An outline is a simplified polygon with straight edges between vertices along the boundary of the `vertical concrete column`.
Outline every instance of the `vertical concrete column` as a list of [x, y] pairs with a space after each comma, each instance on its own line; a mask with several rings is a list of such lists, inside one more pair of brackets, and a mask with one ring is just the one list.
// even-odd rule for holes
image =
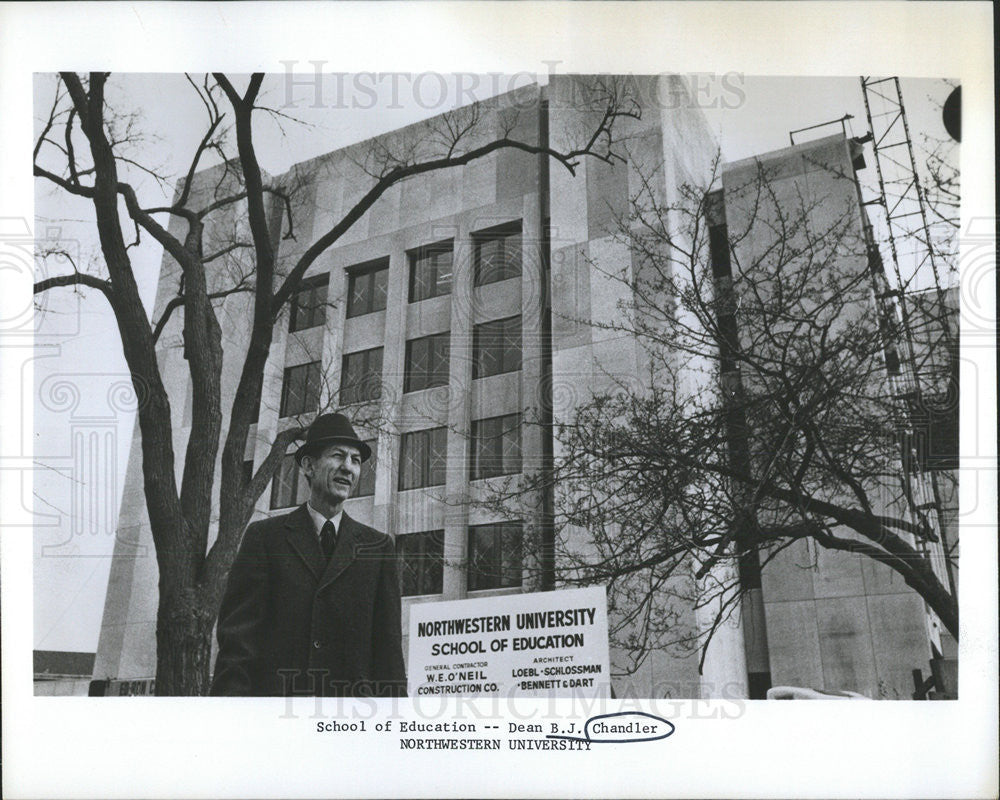
[[[700, 678], [700, 694], [702, 698], [750, 698], [744, 616], [741, 610], [737, 610], [716, 629], [709, 644]], [[733, 563], [725, 561], [715, 566], [706, 581], [707, 591], [712, 592], [721, 584], [735, 581], [737, 568]], [[721, 604], [717, 597], [696, 608], [695, 615], [700, 631], [705, 632], [712, 628], [721, 609]]]
[[337, 409], [339, 402], [339, 389], [348, 296], [348, 277], [345, 269], [340, 265], [330, 268], [323, 336], [318, 355], [320, 359], [323, 382], [321, 388], [320, 409], [324, 411]]
[[[546, 477], [548, 461], [545, 440], [549, 433], [551, 379], [547, 373], [550, 368], [545, 315], [547, 298], [545, 252], [546, 243], [542, 223], [542, 212], [539, 193], [524, 196], [522, 219], [522, 277], [521, 294], [522, 354], [521, 387], [522, 423], [521, 434], [522, 470], [529, 486]], [[545, 489], [535, 488], [525, 494], [522, 501], [523, 517], [523, 587], [525, 591], [537, 591], [551, 588], [546, 554], [551, 554], [550, 529], [545, 512]]]
[[[264, 366], [261, 398], [256, 428], [251, 427], [248, 444], [254, 446], [253, 457], [255, 470], [267, 456], [280, 427], [280, 407], [283, 385], [285, 363], [289, 340], [289, 322], [290, 304], [288, 302], [273, 329], [271, 346]], [[256, 501], [255, 511], [261, 513], [267, 512], [270, 507], [270, 490], [268, 487]]]
[[[141, 677], [148, 678], [155, 674], [155, 621], [159, 595], [157, 587], [158, 571], [151, 531], [146, 510], [141, 469], [133, 469], [126, 472], [120, 512], [117, 522], [113, 555], [95, 660], [93, 677], [98, 680]], [[140, 652], [149, 653], [147, 663], [135, 664], [136, 626], [151, 639], [140, 646]], [[130, 450], [130, 463], [137, 464], [141, 459], [141, 437], [137, 419]]]
[[471, 428], [472, 342], [474, 320], [472, 247], [468, 219], [463, 215], [458, 218], [454, 242], [451, 306], [447, 438], [447, 469], [446, 473], [443, 594], [446, 599], [465, 597], [467, 590], [468, 525], [469, 521], [469, 459]]
[[403, 387], [409, 263], [402, 234], [398, 233], [393, 237], [390, 251], [383, 351], [380, 414], [382, 422], [378, 436], [375, 492], [373, 508], [373, 524], [378, 530], [395, 535], [397, 531], [394, 500], [397, 489], [397, 439], [392, 434], [398, 427]]

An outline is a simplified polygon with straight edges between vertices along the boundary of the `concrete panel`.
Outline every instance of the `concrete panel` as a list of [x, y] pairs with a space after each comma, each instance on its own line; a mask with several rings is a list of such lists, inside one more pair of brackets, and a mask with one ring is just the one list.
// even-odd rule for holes
[[910, 591], [905, 594], [871, 596], [867, 600], [873, 636], [878, 643], [875, 653], [877, 676], [877, 697], [888, 699], [910, 699], [913, 690], [912, 669], [921, 668], [926, 675], [931, 654], [927, 633], [926, 618], [923, 601], [915, 592]]
[[866, 601], [864, 597], [840, 597], [816, 601], [816, 608], [823, 672], [823, 688], [835, 690], [851, 690], [875, 697], [877, 683], [873, 646], [868, 620]]
[[146, 619], [129, 624], [125, 629], [122, 656], [119, 666], [118, 678], [124, 680], [156, 677], [156, 617], [154, 612], [151, 619]]
[[[690, 89], [680, 75], [661, 75], [657, 89], [660, 109], [659, 120], [663, 136], [665, 155], [669, 155], [673, 185], [685, 183], [698, 186], [706, 185], [710, 176], [712, 163], [718, 153], [719, 145], [696, 99], [692, 99]], [[668, 182], [668, 193], [673, 187]]]
[[428, 182], [417, 179], [408, 179], [401, 184], [400, 208], [401, 223], [410, 225], [425, 221], [429, 218], [421, 210], [428, 208], [431, 202], [431, 188]]
[[824, 686], [824, 679], [816, 610], [816, 604], [810, 600], [766, 603], [765, 610], [768, 639], [768, 649], [773, 684], [816, 688]]
[[594, 367], [594, 388], [611, 388], [615, 381], [620, 381], [638, 391], [642, 391], [644, 384], [638, 373], [639, 362], [637, 355], [638, 346], [633, 338], [624, 336], [595, 342], [592, 347]]
[[488, 505], [490, 501], [502, 498], [509, 498], [515, 491], [518, 484], [521, 480], [521, 475], [506, 475], [493, 478], [483, 479], [468, 482], [467, 495], [469, 507], [468, 525], [478, 525], [504, 521], [520, 515], [519, 504], [519, 498], [510, 501], [508, 507], [510, 513], [506, 516], [500, 514]]
[[853, 554], [816, 547], [816, 560], [817, 568], [813, 573], [815, 598], [854, 596], [863, 595], [865, 590], [861, 567], [862, 556]]
[[496, 195], [498, 199], [505, 199], [519, 197], [540, 191], [537, 157], [519, 150], [505, 149], [500, 151], [497, 156]]
[[386, 312], [380, 311], [352, 318], [346, 319], [343, 331], [343, 351], [348, 353], [384, 346], [385, 338]]
[[765, 604], [782, 601], [799, 600], [812, 600], [814, 596], [813, 577], [816, 569], [806, 540], [799, 540], [776, 556], [767, 564], [762, 573], [762, 585]]
[[473, 318], [475, 324], [514, 316], [521, 313], [522, 277], [515, 277], [492, 283], [473, 289]]
[[552, 406], [555, 421], [567, 421], [577, 406], [590, 400], [591, 384], [594, 376], [593, 349], [591, 345], [558, 350], [553, 357], [553, 391]]
[[590, 267], [587, 261], [589, 249], [580, 245], [570, 245], [554, 251], [552, 255], [551, 282], [551, 304], [553, 349], [561, 349], [590, 343], [592, 335], [590, 285]]
[[521, 375], [519, 371], [486, 377], [472, 381], [471, 415], [473, 419], [477, 419], [515, 413], [522, 409], [521, 386]]
[[451, 295], [444, 295], [413, 303], [408, 303], [406, 309], [406, 321], [405, 336], [406, 340], [450, 330], [451, 320]]
[[550, 170], [550, 212], [551, 240], [553, 249], [585, 243], [588, 239], [587, 209], [588, 205], [586, 192], [588, 167], [592, 160], [584, 159], [576, 169], [576, 175], [571, 175], [567, 170], [558, 166]]
[[320, 360], [322, 360], [324, 339], [324, 327], [317, 327], [301, 331], [290, 332], [286, 339], [284, 366], [288, 367]]
[[[612, 686], [616, 699], [643, 698], [648, 698], [652, 696], [653, 684], [656, 677], [651, 659], [647, 658], [640, 667], [630, 674], [616, 675], [612, 680]], [[630, 654], [623, 649], [612, 645], [609, 652], [611, 673], [626, 672], [631, 666]]]
[[447, 425], [450, 399], [450, 391], [448, 386], [440, 386], [424, 390], [408, 393], [402, 396], [396, 421], [397, 428], [399, 433], [427, 428]]
[[375, 203], [367, 213], [368, 223], [368, 241], [377, 236], [391, 233], [400, 227], [400, 206], [402, 195], [402, 187], [399, 183], [388, 189]]
[[[706, 698], [719, 697], [724, 693], [729, 697], [749, 697], [746, 637], [743, 625], [744, 619], [742, 613], [730, 613], [718, 626], [707, 649], [698, 697]], [[716, 624], [720, 613], [725, 613], [715, 587], [728, 584], [736, 578], [736, 568], [733, 562], [722, 562], [713, 567], [701, 590], [701, 602], [694, 611], [696, 630], [707, 631]]]
[[462, 203], [464, 208], [474, 208], [495, 203], [497, 198], [497, 159], [493, 157], [488, 157], [468, 163], [463, 170], [462, 183]]
[[445, 528], [446, 507], [442, 499], [446, 487], [442, 486], [400, 491], [396, 495], [397, 513], [395, 535]]
[[[325, 230], [329, 229], [342, 214], [343, 193], [342, 188], [345, 177], [342, 152], [317, 159], [313, 162], [313, 178], [308, 189], [309, 197], [303, 208], [305, 219], [296, 220], [302, 231], [309, 233], [308, 240], [313, 241]], [[289, 253], [293, 246], [290, 240], [282, 240], [282, 250]]]
[[[697, 698], [702, 696], [702, 678], [699, 674], [698, 667], [699, 657], [697, 653], [686, 656], [659, 649], [652, 651], [649, 657], [653, 680], [650, 689], [649, 697], [658, 698]], [[728, 697], [735, 696], [729, 693]]]
[[590, 160], [588, 164], [587, 179], [587, 211], [588, 239], [594, 239], [603, 237], [618, 231], [621, 219], [627, 216], [629, 209], [628, 191], [629, 187], [628, 169], [623, 163], [609, 164], [602, 161]]
[[352, 498], [346, 501], [344, 505], [344, 510], [354, 519], [366, 525], [373, 525], [374, 519], [374, 499], [371, 495], [359, 498]]
[[869, 595], [911, 593], [912, 591], [900, 574], [886, 565], [870, 558], [861, 558], [861, 568], [865, 592]]
[[[631, 277], [631, 252], [624, 243], [606, 238], [590, 242], [590, 257], [597, 269], [591, 272], [590, 281], [590, 313], [585, 321], [608, 324], [620, 320], [622, 316], [621, 303], [627, 305], [632, 302], [632, 293], [628, 283]], [[620, 336], [619, 332], [593, 327], [591, 333], [593, 341]]]
[[646, 208], [652, 200], [661, 205], [667, 202], [667, 186], [673, 183], [664, 180], [663, 136], [661, 131], [656, 130], [630, 141], [628, 145], [628, 154], [629, 160], [626, 166], [627, 194], [629, 198], [635, 198], [640, 208]]
[[[345, 165], [345, 176], [341, 184], [342, 196], [339, 203], [340, 213], [333, 217], [325, 228], [318, 226], [314, 228], [314, 238], [318, 238], [359, 202], [375, 183], [375, 179], [369, 176], [353, 165]], [[341, 237], [339, 241], [343, 244], [361, 242], [369, 238], [370, 215], [365, 214], [352, 225]]]
[[419, 207], [423, 219], [435, 219], [458, 213], [461, 209], [461, 173], [464, 169], [456, 169], [436, 170], [417, 177], [418, 181], [422, 180], [428, 184], [428, 195], [429, 201], [426, 206]]

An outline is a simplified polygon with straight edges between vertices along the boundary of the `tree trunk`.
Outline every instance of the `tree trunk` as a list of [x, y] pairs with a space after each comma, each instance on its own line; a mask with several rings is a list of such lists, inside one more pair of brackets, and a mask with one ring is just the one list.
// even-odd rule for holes
[[157, 663], [155, 693], [159, 696], [192, 696], [207, 695], [210, 688], [211, 650], [214, 616], [203, 608], [203, 604], [193, 590], [166, 594], [161, 593], [157, 623]]

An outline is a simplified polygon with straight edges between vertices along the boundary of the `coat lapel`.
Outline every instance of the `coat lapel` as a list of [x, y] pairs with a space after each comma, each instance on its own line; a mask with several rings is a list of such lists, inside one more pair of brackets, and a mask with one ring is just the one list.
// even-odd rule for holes
[[335, 580], [356, 559], [358, 542], [357, 533], [357, 524], [345, 513], [341, 517], [341, 522], [334, 551], [320, 581], [317, 591], [321, 591]]
[[312, 519], [304, 504], [287, 516], [285, 528], [285, 535], [290, 547], [303, 562], [317, 581], [322, 577], [326, 565]]

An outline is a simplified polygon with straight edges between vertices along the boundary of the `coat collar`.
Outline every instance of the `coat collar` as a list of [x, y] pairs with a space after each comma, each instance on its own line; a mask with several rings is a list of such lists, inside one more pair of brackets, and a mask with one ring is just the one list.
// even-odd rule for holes
[[339, 527], [334, 551], [322, 575], [317, 591], [320, 591], [338, 578], [356, 559], [358, 550], [357, 524], [344, 512]]
[[313, 520], [305, 503], [286, 517], [285, 534], [290, 546], [303, 562], [319, 583], [317, 590], [321, 590], [336, 579], [356, 559], [358, 542], [357, 535], [358, 524], [344, 512], [341, 517], [335, 549], [327, 564], [321, 549]]
[[290, 547], [299, 557], [317, 580], [320, 578], [325, 567], [323, 554], [315, 531], [313, 521], [304, 503], [285, 517], [285, 535]]

